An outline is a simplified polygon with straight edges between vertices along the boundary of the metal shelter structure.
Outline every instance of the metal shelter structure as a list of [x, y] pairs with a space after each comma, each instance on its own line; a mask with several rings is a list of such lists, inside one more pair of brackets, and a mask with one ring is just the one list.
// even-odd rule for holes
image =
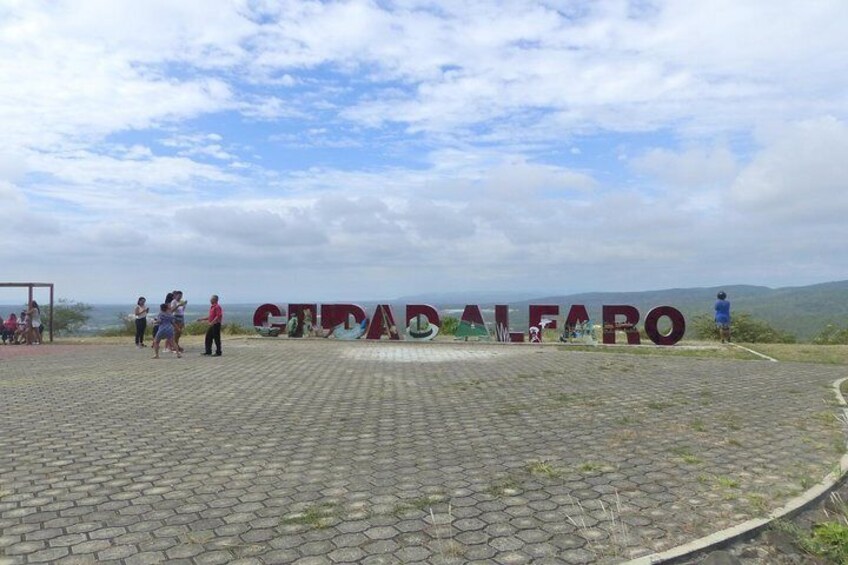
[[49, 288], [50, 299], [49, 304], [48, 322], [49, 340], [52, 344], [53, 340], [53, 320], [54, 298], [54, 283], [37, 283], [33, 282], [21, 283], [8, 283], [0, 282], [0, 288], [28, 288], [28, 294], [27, 307], [33, 301], [33, 288]]

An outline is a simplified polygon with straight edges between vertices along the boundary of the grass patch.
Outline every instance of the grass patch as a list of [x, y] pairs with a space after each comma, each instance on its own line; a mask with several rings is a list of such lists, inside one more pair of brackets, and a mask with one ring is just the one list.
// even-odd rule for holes
[[784, 362], [796, 362], [835, 365], [848, 365], [848, 346], [844, 345], [785, 344], [754, 344], [752, 349]]
[[674, 403], [666, 401], [651, 401], [646, 404], [649, 409], [661, 411], [674, 406]]
[[691, 421], [690, 426], [694, 431], [699, 432], [706, 432], [706, 427], [703, 421], [699, 420], [696, 419], [696, 420]]
[[589, 461], [590, 462], [584, 462], [577, 466], [577, 470], [582, 473], [591, 473], [600, 471], [603, 469], [603, 465], [601, 464]]
[[504, 416], [513, 415], [517, 415], [527, 410], [528, 406], [522, 403], [509, 403], [503, 405], [496, 409], [496, 414]]
[[691, 464], [697, 464], [702, 463], [702, 459], [696, 456], [688, 446], [682, 446], [671, 449], [671, 453], [683, 460], [684, 463]]
[[519, 482], [514, 476], [508, 476], [490, 486], [485, 492], [490, 495], [498, 497], [505, 496], [513, 496], [519, 492]]
[[425, 511], [443, 500], [443, 497], [436, 495], [429, 495], [402, 501], [395, 506], [393, 513], [397, 515], [410, 511]]
[[586, 395], [575, 393], [556, 393], [551, 396], [552, 402], [560, 406], [599, 406], [603, 404], [602, 400], [595, 398], [587, 397]]
[[563, 471], [546, 461], [531, 461], [527, 466], [527, 471], [532, 475], [543, 476], [552, 479], [560, 478], [563, 474]]
[[737, 415], [728, 413], [723, 415], [720, 420], [729, 430], [734, 431], [739, 431], [742, 427], [740, 418]]
[[716, 476], [715, 479], [716, 484], [723, 488], [732, 489], [739, 489], [740, 485], [739, 481], [728, 477]]
[[316, 529], [322, 529], [328, 527], [335, 515], [337, 505], [325, 503], [308, 507], [304, 511], [292, 514], [281, 518], [280, 523], [284, 525], [304, 525]]

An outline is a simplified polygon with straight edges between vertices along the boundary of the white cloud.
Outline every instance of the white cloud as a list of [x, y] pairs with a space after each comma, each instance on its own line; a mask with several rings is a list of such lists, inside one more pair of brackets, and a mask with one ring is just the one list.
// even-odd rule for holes
[[122, 280], [129, 256], [147, 261], [173, 261], [198, 281], [208, 281], [208, 270], [234, 264], [279, 279], [273, 265], [282, 262], [308, 274], [344, 271], [362, 292], [390, 295], [407, 287], [410, 267], [438, 272], [445, 287], [483, 287], [493, 280], [505, 286], [544, 282], [558, 288], [572, 278], [601, 286], [706, 283], [720, 261], [723, 276], [791, 278], [792, 268], [774, 268], [770, 257], [826, 279], [845, 272], [828, 257], [845, 238], [846, 186], [848, 47], [841, 24], [848, 20], [848, 4], [840, 0], [801, 4], [720, 1], [709, 3], [600, 1], [588, 3], [519, 0], [457, 3], [444, 0], [231, 2], [94, 0], [81, 2], [9, 1], [0, 6], [0, 196], [4, 210], [34, 229], [39, 258], [28, 257], [27, 245], [0, 247], [0, 257], [43, 273], [88, 280], [78, 264], [117, 265], [114, 280]]
[[672, 186], [680, 190], [688, 191], [725, 185], [733, 179], [738, 171], [737, 159], [728, 148], [722, 146], [710, 148], [691, 148], [680, 152], [655, 148], [638, 157], [630, 159], [631, 165], [638, 171], [654, 176], [667, 186]]
[[833, 117], [827, 117], [775, 127], [763, 134], [765, 147], [740, 174], [731, 187], [732, 202], [754, 216], [765, 216], [771, 221], [784, 223], [788, 221], [799, 226], [809, 222], [835, 221], [843, 225], [848, 214], [848, 159], [848, 124]]

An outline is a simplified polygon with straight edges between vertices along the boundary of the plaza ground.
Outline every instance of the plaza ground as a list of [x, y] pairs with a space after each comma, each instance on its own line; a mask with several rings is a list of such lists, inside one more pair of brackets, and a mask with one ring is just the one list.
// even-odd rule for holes
[[[45, 562], [186, 563], [569, 563], [616, 562], [667, 549], [769, 512], [829, 474], [844, 451], [845, 439], [831, 384], [846, 374], [841, 366], [692, 356], [634, 355], [625, 348], [604, 354], [565, 347], [462, 343], [404, 343], [236, 338], [227, 340], [222, 358], [202, 358], [195, 341], [183, 359], [150, 360], [150, 351], [117, 344], [54, 345], [0, 349], [0, 564]], [[38, 353], [3, 353], [14, 348]]]

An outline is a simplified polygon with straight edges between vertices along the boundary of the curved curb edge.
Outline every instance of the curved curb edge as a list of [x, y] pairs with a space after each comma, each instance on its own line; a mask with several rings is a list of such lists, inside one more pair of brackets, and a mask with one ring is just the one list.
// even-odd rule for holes
[[[648, 555], [624, 562], [628, 565], [649, 565], [661, 563], [669, 563], [707, 550], [725, 545], [739, 538], [750, 537], [775, 520], [793, 515], [814, 503], [839, 484], [848, 472], [848, 453], [844, 453], [840, 459], [838, 472], [834, 471], [825, 476], [821, 482], [799, 495], [791, 499], [784, 505], [771, 512], [767, 517], [748, 520], [738, 525], [714, 533], [685, 544], [671, 548], [662, 552]], [[837, 380], [832, 384], [837, 403], [842, 409], [844, 422], [848, 422], [848, 405], [840, 390], [841, 385], [848, 377]]]

